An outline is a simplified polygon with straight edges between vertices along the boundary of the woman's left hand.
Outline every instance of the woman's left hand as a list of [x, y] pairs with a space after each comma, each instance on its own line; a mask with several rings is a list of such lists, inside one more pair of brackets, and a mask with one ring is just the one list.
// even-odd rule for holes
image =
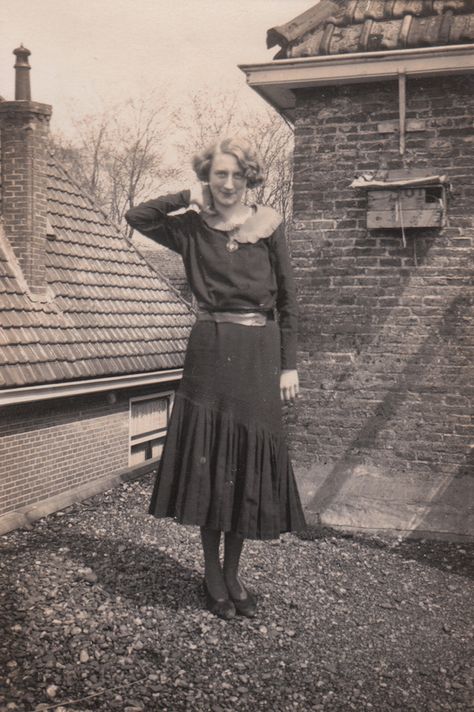
[[201, 182], [195, 182], [190, 188], [190, 196], [189, 205], [196, 205], [200, 211], [210, 214], [215, 214], [215, 211], [213, 207], [213, 200], [209, 185]]
[[299, 382], [297, 370], [282, 370], [280, 378], [280, 388], [281, 400], [285, 403], [294, 404], [296, 398], [299, 393]]

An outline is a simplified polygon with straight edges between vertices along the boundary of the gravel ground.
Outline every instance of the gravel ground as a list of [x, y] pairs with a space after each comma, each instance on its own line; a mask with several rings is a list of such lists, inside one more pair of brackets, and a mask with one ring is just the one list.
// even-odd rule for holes
[[284, 535], [279, 542], [248, 542], [244, 553], [243, 572], [246, 582], [259, 593], [259, 613], [255, 619], [238, 618], [225, 623], [203, 610], [202, 571], [198, 530], [146, 515], [152, 480], [148, 477], [104, 493], [37, 522], [30, 530], [19, 530], [0, 538], [0, 668], [4, 673], [0, 694], [0, 710], [121, 711], [151, 710], [224, 712], [385, 711], [413, 712], [474, 709], [473, 678], [473, 545], [425, 541], [400, 541], [346, 536], [330, 531], [309, 530], [298, 536]]

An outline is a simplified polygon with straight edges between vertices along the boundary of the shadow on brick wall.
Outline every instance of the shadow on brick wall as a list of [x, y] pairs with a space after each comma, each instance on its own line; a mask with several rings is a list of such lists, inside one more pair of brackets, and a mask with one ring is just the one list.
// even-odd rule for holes
[[[308, 503], [308, 510], [322, 513], [329, 508], [353, 474], [354, 470], [364, 459], [364, 453], [370, 454], [371, 449], [377, 449], [376, 441], [380, 434], [396, 416], [398, 412], [407, 399], [409, 392], [414, 390], [423, 394], [429, 391], [436, 391], [436, 385], [430, 385], [420, 390], [420, 386], [432, 362], [440, 356], [443, 348], [453, 349], [464, 340], [463, 327], [467, 326], [467, 318], [470, 307], [470, 300], [464, 294], [458, 294], [450, 303], [441, 320], [434, 326], [429, 337], [425, 339], [420, 348], [411, 357], [371, 416], [362, 425], [355, 436], [345, 448], [344, 452], [316, 490]], [[415, 528], [421, 531], [429, 529], [427, 522], [431, 506], [448, 500], [450, 491], [454, 485], [451, 481], [467, 474], [473, 474], [472, 465], [472, 456], [467, 455], [463, 450], [457, 453], [451, 449], [448, 465], [449, 473], [449, 481], [444, 480], [431, 502], [426, 500], [426, 516], [416, 524]], [[433, 474], [441, 479], [446, 478], [446, 467], [441, 467], [434, 456], [428, 467]], [[454, 367], [454, 362], [450, 358], [450, 368]], [[444, 392], [447, 385], [442, 385]]]

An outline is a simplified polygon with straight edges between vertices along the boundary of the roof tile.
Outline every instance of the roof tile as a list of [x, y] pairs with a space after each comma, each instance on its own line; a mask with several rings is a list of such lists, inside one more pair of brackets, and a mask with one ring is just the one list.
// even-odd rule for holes
[[49, 163], [48, 193], [49, 217], [56, 239], [47, 241], [47, 280], [55, 296], [52, 303], [35, 303], [22, 290], [0, 244], [0, 341], [7, 366], [2, 367], [0, 387], [11, 387], [109, 375], [122, 375], [148, 370], [160, 370], [182, 365], [184, 359], [185, 339], [194, 320], [187, 304], [181, 300], [167, 282], [123, 236], [119, 235], [88, 197], [84, 196], [62, 168], [51, 159]]
[[320, 55], [327, 55], [388, 50], [467, 43], [472, 43], [474, 39], [474, 4], [471, 0], [398, 0], [322, 0], [314, 6], [284, 25], [270, 29], [267, 34], [267, 47], [280, 45], [281, 49], [274, 59]]

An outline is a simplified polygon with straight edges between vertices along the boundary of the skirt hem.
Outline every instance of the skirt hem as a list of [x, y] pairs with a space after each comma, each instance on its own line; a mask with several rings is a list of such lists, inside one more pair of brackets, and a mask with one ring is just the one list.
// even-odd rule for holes
[[304, 530], [305, 522], [286, 443], [282, 434], [273, 432], [262, 423], [253, 422], [237, 423], [232, 413], [215, 410], [207, 404], [199, 404], [180, 392], [176, 397], [174, 407], [149, 509], [149, 513], [158, 518], [169, 517], [182, 524], [200, 526], [225, 532], [229, 531], [248, 539], [277, 539], [281, 533]]
[[170, 514], [158, 514], [150, 510], [147, 512], [156, 519], [170, 519], [182, 526], [189, 526], [204, 527], [210, 529], [219, 531], [224, 534], [231, 533], [246, 540], [259, 541], [263, 541], [278, 540], [282, 534], [297, 534], [304, 531], [306, 527], [305, 523], [303, 526], [295, 528], [285, 528], [273, 534], [268, 533], [258, 534], [249, 534], [245, 532], [235, 531], [232, 529], [223, 529], [217, 526], [213, 526], [209, 524], [193, 521], [188, 521]]

